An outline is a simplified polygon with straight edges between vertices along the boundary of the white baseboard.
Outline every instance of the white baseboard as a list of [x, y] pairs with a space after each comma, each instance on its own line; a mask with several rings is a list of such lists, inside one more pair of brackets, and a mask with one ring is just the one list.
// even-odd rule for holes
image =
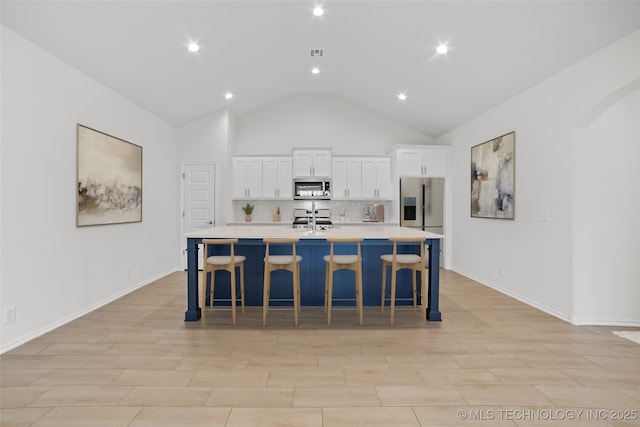
[[458, 270], [454, 270], [455, 272], [473, 280], [479, 283], [526, 304], [530, 306], [546, 313], [567, 322], [572, 323], [571, 318], [565, 313], [563, 313], [534, 301], [493, 284], [475, 276]]
[[636, 327], [640, 327], [640, 323], [636, 320], [616, 319], [601, 319], [583, 318], [572, 316], [562, 313], [519, 295], [479, 278], [461, 271], [453, 270], [457, 273], [469, 278], [486, 286], [544, 312], [565, 321], [577, 326], [615, 326]]
[[571, 317], [571, 323], [581, 326], [605, 326], [636, 327], [640, 328], [640, 324], [637, 320], [605, 319], [594, 319], [575, 317]]
[[158, 274], [135, 284], [130, 287], [115, 294], [80, 311], [73, 313], [43, 327], [26, 335], [12, 341], [8, 343], [4, 343], [0, 349], [0, 355], [30, 341], [55, 329], [81, 317], [120, 298], [132, 292], [153, 282], [174, 272], [183, 270], [177, 267], [166, 272]]

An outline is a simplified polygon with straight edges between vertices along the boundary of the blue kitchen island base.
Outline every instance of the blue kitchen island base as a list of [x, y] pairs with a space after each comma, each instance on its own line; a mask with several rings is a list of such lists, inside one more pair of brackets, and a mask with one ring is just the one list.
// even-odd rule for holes
[[[313, 237], [298, 234], [301, 239], [297, 246], [297, 252], [303, 259], [300, 265], [301, 306], [324, 306], [325, 263], [322, 256], [329, 254], [329, 244], [324, 237], [329, 232], [313, 232]], [[363, 270], [363, 298], [365, 306], [380, 306], [382, 293], [381, 273], [382, 269], [381, 255], [392, 252], [393, 246], [388, 238], [370, 237], [363, 233], [364, 240], [362, 244]], [[235, 247], [235, 254], [246, 256], [245, 267], [245, 305], [250, 306], [262, 306], [265, 245], [261, 238], [236, 236], [239, 240]], [[200, 319], [199, 295], [198, 246], [204, 238], [222, 238], [234, 233], [230, 229], [237, 229], [241, 227], [220, 227], [201, 231], [201, 236], [187, 238], [188, 308], [185, 314], [185, 321], [196, 321]], [[425, 240], [427, 247], [427, 265], [432, 266], [427, 271], [427, 303], [426, 318], [431, 321], [441, 321], [441, 314], [439, 310], [439, 262], [440, 246], [439, 238], [430, 238], [426, 235]], [[355, 305], [355, 296], [353, 272], [344, 270], [335, 273], [334, 306]], [[275, 300], [270, 305], [293, 305], [286, 299], [291, 299], [291, 273], [287, 271], [275, 271], [272, 277], [271, 299]], [[411, 273], [408, 269], [398, 273], [397, 304], [412, 304]], [[215, 298], [221, 300], [230, 299], [230, 286], [216, 286]], [[405, 244], [398, 247], [400, 252], [415, 253], [419, 251], [417, 244]], [[223, 271], [217, 271], [216, 282], [229, 283], [230, 275]], [[406, 229], [399, 227], [391, 227], [395, 233]], [[263, 237], [285, 237], [271, 235], [267, 232]], [[350, 228], [349, 232], [354, 233], [353, 228], [367, 228], [367, 226]], [[426, 278], [419, 277], [420, 283]], [[423, 286], [418, 286], [418, 294]], [[390, 282], [390, 273], [386, 280]], [[420, 294], [417, 301], [421, 301]]]

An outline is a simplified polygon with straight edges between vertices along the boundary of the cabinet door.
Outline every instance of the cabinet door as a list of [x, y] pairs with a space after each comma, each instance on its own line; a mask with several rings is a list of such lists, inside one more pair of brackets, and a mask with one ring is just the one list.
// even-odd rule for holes
[[376, 196], [381, 199], [391, 199], [392, 195], [391, 174], [390, 159], [378, 159], [376, 163], [376, 179], [378, 191]]
[[263, 176], [262, 189], [262, 196], [265, 198], [278, 198], [278, 158], [264, 158], [262, 163], [263, 167], [262, 176]]
[[362, 197], [362, 162], [360, 158], [352, 158], [347, 157], [343, 158], [334, 158], [332, 162], [332, 199], [354, 199]]
[[262, 198], [262, 158], [246, 158], [232, 158], [232, 175], [233, 179], [232, 188], [232, 197], [235, 199]]
[[332, 198], [337, 200], [341, 199], [345, 199], [348, 197], [347, 186], [347, 159], [343, 158], [334, 158], [333, 161], [331, 190], [332, 192]]
[[331, 168], [331, 154], [330, 150], [318, 150], [313, 153], [313, 164], [312, 166], [313, 176], [320, 177], [332, 177]]
[[294, 177], [331, 177], [331, 151], [328, 149], [312, 150], [302, 149], [298, 149], [293, 151], [293, 161]]
[[308, 177], [312, 176], [313, 158], [313, 152], [309, 150], [294, 150], [293, 157], [294, 177]]
[[422, 150], [402, 150], [398, 152], [398, 168], [400, 176], [413, 176], [420, 177], [424, 175], [423, 152]]
[[424, 160], [426, 172], [426, 176], [431, 177], [447, 177], [447, 166], [448, 158], [446, 150], [426, 150]]
[[262, 198], [262, 158], [252, 158], [248, 160], [247, 179], [248, 197], [253, 198]]
[[362, 197], [369, 199], [375, 198], [377, 193], [377, 165], [375, 159], [362, 159]]
[[293, 195], [292, 168], [292, 159], [287, 157], [288, 158], [279, 158], [277, 161], [278, 166], [277, 169], [277, 183], [278, 189], [277, 193], [279, 199], [292, 199]]
[[348, 198], [362, 198], [362, 163], [361, 159], [351, 158], [346, 160], [346, 172], [347, 190], [347, 194]]
[[245, 159], [232, 158], [232, 199], [242, 199], [247, 197], [247, 187], [246, 183], [247, 169], [248, 168], [247, 163]]
[[362, 197], [369, 199], [391, 199], [390, 159], [386, 158], [374, 158], [370, 159], [362, 159]]

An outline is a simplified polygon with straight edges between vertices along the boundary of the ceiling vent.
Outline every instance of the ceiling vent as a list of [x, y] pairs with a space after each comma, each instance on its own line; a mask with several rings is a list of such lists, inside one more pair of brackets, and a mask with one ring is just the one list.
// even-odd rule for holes
[[324, 49], [311, 49], [310, 52], [310, 56], [313, 58], [322, 58], [324, 55]]

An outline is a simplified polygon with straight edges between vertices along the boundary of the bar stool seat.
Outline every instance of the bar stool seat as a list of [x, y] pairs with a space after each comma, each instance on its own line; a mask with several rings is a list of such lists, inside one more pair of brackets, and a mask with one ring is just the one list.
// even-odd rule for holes
[[[243, 314], [245, 310], [244, 289], [244, 262], [247, 257], [240, 255], [235, 255], [234, 245], [238, 242], [238, 239], [204, 239], [204, 263], [202, 275], [200, 295], [200, 305], [202, 308], [202, 319], [204, 320], [206, 311], [207, 283], [208, 274], [211, 273], [211, 281], [209, 297], [209, 307], [212, 311], [214, 305], [215, 271], [224, 270], [230, 272], [230, 290], [232, 318], [233, 325], [236, 325], [236, 307], [237, 303], [236, 274], [235, 270], [238, 268], [240, 277], [240, 300]], [[209, 256], [210, 248], [217, 245], [229, 245], [229, 255], [215, 255]]]
[[[326, 264], [325, 275], [325, 312], [327, 315], [328, 326], [331, 324], [331, 313], [332, 309], [334, 281], [333, 274], [336, 270], [347, 269], [355, 271], [355, 282], [356, 304], [359, 315], [359, 324], [363, 325], [362, 277], [362, 268], [361, 243], [364, 238], [339, 238], [335, 237], [326, 239], [330, 244], [330, 254], [323, 257]], [[335, 255], [334, 250], [335, 244], [356, 244], [357, 249], [356, 254], [340, 255]]]
[[[420, 238], [410, 237], [392, 237], [388, 239], [393, 242], [393, 254], [381, 254], [382, 266], [382, 284], [381, 311], [384, 311], [386, 296], [386, 272], [388, 267], [391, 267], [390, 309], [390, 325], [394, 324], [396, 293], [396, 286], [397, 272], [402, 269], [408, 269], [412, 270], [412, 296], [414, 311], [417, 306], [417, 299], [416, 276], [420, 271], [423, 288], [425, 281], [425, 271], [424, 240]], [[415, 243], [419, 245], [420, 249], [420, 254], [398, 254], [397, 249], [398, 243]], [[426, 304], [422, 301], [423, 318], [426, 318]], [[424, 297], [424, 290], [422, 293]]]
[[[262, 240], [266, 245], [264, 261], [264, 281], [263, 304], [263, 326], [266, 326], [266, 321], [270, 303], [271, 279], [271, 272], [282, 269], [287, 270], [292, 272], [293, 280], [292, 286], [293, 292], [293, 300], [294, 322], [295, 326], [298, 326], [300, 309], [300, 276], [299, 265], [303, 258], [296, 253], [296, 244], [300, 238], [266, 238]], [[291, 254], [287, 255], [276, 254], [272, 255], [270, 245], [291, 245]]]

